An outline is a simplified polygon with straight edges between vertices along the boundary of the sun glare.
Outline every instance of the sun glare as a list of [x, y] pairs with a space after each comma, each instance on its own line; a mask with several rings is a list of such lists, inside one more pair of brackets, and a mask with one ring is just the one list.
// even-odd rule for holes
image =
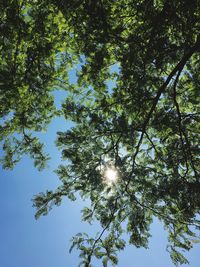
[[117, 171], [115, 169], [111, 168], [107, 168], [105, 172], [105, 178], [107, 183], [111, 184], [116, 182], [117, 180]]

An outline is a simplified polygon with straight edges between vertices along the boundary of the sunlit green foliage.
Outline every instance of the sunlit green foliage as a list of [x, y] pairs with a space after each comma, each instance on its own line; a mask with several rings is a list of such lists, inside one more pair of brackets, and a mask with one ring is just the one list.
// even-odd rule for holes
[[[65, 195], [74, 201], [78, 192], [82, 198], [90, 198], [91, 206], [83, 210], [83, 220], [90, 222], [98, 220], [103, 229], [95, 238], [80, 233], [72, 239], [72, 248], [76, 247], [80, 250], [81, 266], [92, 267], [92, 258], [101, 259], [104, 267], [110, 261], [113, 265], [117, 265], [117, 251], [125, 248], [124, 233], [128, 233], [130, 243], [137, 247], [148, 247], [149, 229], [154, 216], [161, 221], [169, 234], [168, 250], [174, 264], [187, 262], [181, 251], [190, 249], [193, 245], [192, 241], [200, 227], [198, 216], [200, 209], [200, 160], [199, 135], [200, 95], [199, 90], [200, 82], [200, 0], [140, 1], [123, 0], [79, 1], [36, 1], [36, 5], [24, 0], [20, 13], [15, 11], [17, 22], [2, 13], [9, 27], [8, 45], [5, 45], [5, 37], [2, 38], [3, 45], [1, 49], [6, 55], [2, 61], [2, 68], [5, 73], [1, 99], [2, 105], [2, 117], [5, 117], [2, 139], [14, 133], [21, 133], [26, 142], [25, 130], [30, 132], [42, 130], [56, 112], [51, 94], [57, 84], [69, 93], [61, 109], [66, 119], [74, 122], [74, 127], [66, 132], [58, 132], [57, 144], [67, 162], [58, 168], [57, 172], [62, 184], [55, 192], [42, 193], [35, 197], [34, 204], [38, 210], [36, 217], [47, 213], [53, 204], [59, 205]], [[102, 171], [110, 165], [118, 171], [118, 181], [111, 186], [105, 183]], [[81, 67], [76, 84], [69, 84], [66, 69], [78, 62]], [[22, 152], [31, 151], [35, 144], [27, 142]], [[15, 10], [16, 1], [9, 1], [6, 10]], [[10, 164], [12, 158], [8, 158], [6, 167]], [[6, 150], [9, 156], [10, 144]]]
[[54, 116], [59, 114], [54, 105], [54, 98], [51, 92], [59, 88], [62, 78], [66, 77], [67, 68], [72, 64], [72, 56], [67, 51], [70, 46], [68, 40], [66, 24], [61, 12], [46, 1], [33, 4], [33, 1], [17, 1], [9, 0], [0, 2], [0, 26], [1, 30], [0, 41], [0, 114], [1, 121], [0, 132], [0, 140], [4, 143], [3, 148], [5, 152], [5, 156], [2, 161], [5, 168], [12, 168], [19, 159], [23, 153], [29, 153], [34, 160], [36, 166], [43, 168], [48, 157], [43, 152], [43, 146], [39, 141], [37, 137], [33, 136], [33, 132], [39, 132], [44, 130]]

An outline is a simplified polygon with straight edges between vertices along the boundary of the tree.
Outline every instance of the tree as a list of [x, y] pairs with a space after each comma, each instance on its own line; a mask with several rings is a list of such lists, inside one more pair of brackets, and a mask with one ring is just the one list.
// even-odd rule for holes
[[[35, 165], [40, 169], [45, 168], [45, 163], [49, 157], [44, 153], [42, 144], [34, 133], [44, 131], [53, 117], [60, 115], [55, 107], [52, 92], [59, 87], [59, 78], [65, 78], [65, 71], [71, 65], [72, 59], [63, 49], [68, 41], [67, 35], [64, 42], [62, 42], [66, 30], [65, 23], [59, 23], [63, 19], [61, 14], [57, 14], [55, 8], [46, 1], [41, 3], [33, 4], [33, 1], [10, 1], [1, 1], [0, 6], [1, 26], [0, 48], [1, 46], [0, 91], [0, 116], [1, 120], [0, 133], [0, 140], [3, 144], [3, 148], [5, 152], [5, 156], [2, 160], [4, 168], [13, 168], [16, 163], [20, 160], [22, 154], [29, 154], [34, 160]], [[69, 43], [74, 41], [72, 39]]]
[[[84, 198], [89, 198], [92, 206], [83, 209], [83, 221], [99, 220], [103, 230], [94, 238], [80, 233], [72, 239], [72, 249], [75, 245], [80, 251], [81, 265], [87, 267], [92, 266], [92, 257], [101, 259], [104, 267], [110, 260], [113, 265], [117, 264], [117, 252], [125, 247], [123, 236], [124, 231], [128, 232], [130, 243], [137, 247], [147, 247], [150, 234], [149, 227], [154, 216], [161, 220], [170, 235], [168, 249], [174, 264], [188, 262], [179, 250], [188, 250], [193, 246], [192, 241], [200, 227], [198, 217], [200, 209], [200, 193], [199, 122], [200, 116], [199, 95], [200, 41], [199, 30], [200, 4], [199, 0], [153, 1], [149, 0], [137, 1], [124, 0], [72, 1], [47, 0], [35, 5], [28, 1], [6, 1], [2, 16], [7, 24], [7, 33], [3, 36], [1, 49], [8, 56], [3, 58], [2, 73], [4, 83], [1, 90], [2, 116], [5, 120], [1, 137], [5, 141], [6, 161], [5, 167], [12, 167], [12, 154], [30, 153], [38, 156], [38, 150], [34, 148], [34, 138], [26, 134], [25, 130], [30, 134], [34, 131], [42, 130], [52, 117], [57, 115], [52, 101], [47, 105], [47, 100], [52, 99], [52, 91], [59, 87], [67, 90], [67, 97], [62, 107], [62, 111], [66, 119], [74, 122], [74, 127], [66, 132], [58, 132], [57, 144], [62, 150], [63, 157], [67, 164], [59, 166], [57, 172], [62, 184], [55, 192], [49, 191], [34, 197], [34, 205], [37, 209], [36, 218], [47, 213], [54, 204], [59, 205], [65, 195], [74, 201], [78, 193]], [[73, 68], [77, 63], [82, 68], [77, 73], [77, 83], [70, 85], [66, 68]], [[19, 148], [12, 149], [13, 142], [8, 143], [8, 136], [18, 133], [22, 135], [22, 143], [16, 141]], [[118, 179], [108, 179], [107, 171], [114, 172]], [[8, 16], [9, 12], [14, 12], [15, 16]], [[41, 157], [37, 158], [37, 164], [41, 163]], [[126, 229], [121, 226], [125, 221]], [[28, 40], [28, 45], [23, 44]]]

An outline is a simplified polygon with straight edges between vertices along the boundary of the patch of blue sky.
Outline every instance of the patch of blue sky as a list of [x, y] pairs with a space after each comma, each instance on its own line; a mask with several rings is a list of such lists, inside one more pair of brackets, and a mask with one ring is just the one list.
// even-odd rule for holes
[[114, 64], [110, 66], [109, 71], [112, 76], [113, 76], [112, 79], [108, 79], [106, 82], [106, 83], [108, 90], [109, 94], [112, 94], [113, 93], [113, 89], [116, 87], [116, 83], [117, 79], [116, 75], [118, 75], [120, 71], [120, 67], [119, 64]]

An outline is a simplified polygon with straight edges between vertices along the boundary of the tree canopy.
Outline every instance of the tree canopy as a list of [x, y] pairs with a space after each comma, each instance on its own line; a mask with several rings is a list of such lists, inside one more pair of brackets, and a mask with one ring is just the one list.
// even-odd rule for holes
[[[93, 256], [101, 260], [105, 267], [110, 261], [113, 265], [117, 265], [117, 252], [125, 248], [124, 234], [128, 233], [130, 243], [137, 247], [147, 247], [153, 217], [157, 217], [163, 224], [168, 233], [169, 241], [168, 250], [174, 264], [187, 263], [187, 259], [182, 255], [181, 250], [189, 250], [193, 245], [193, 241], [200, 228], [199, 214], [200, 210], [200, 149], [199, 145], [200, 95], [200, 0], [194, 0], [146, 0], [134, 1], [129, 0], [67, 1], [55, 0], [35, 1], [27, 0], [21, 1], [7, 0], [0, 3], [1, 28], [0, 47], [1, 51], [0, 84], [0, 113], [2, 125], [0, 129], [0, 138], [5, 154], [2, 162], [4, 167], [11, 169], [24, 153], [29, 153], [39, 168], [43, 168], [48, 157], [43, 150], [43, 145], [36, 136], [36, 132], [45, 130], [53, 117], [63, 114], [67, 121], [73, 121], [73, 127], [65, 132], [58, 132], [57, 145], [61, 150], [65, 164], [58, 166], [57, 173], [62, 183], [55, 192], [49, 190], [34, 197], [34, 205], [37, 209], [36, 217], [47, 214], [54, 204], [59, 205], [65, 196], [75, 201], [77, 194], [84, 198], [90, 199], [92, 205], [83, 209], [83, 220], [90, 222], [98, 220], [103, 230], [94, 237], [80, 233], [72, 239], [72, 246], [80, 250], [81, 266], [91, 267]], [[58, 89], [66, 91], [66, 98], [61, 110], [57, 110], [54, 101], [53, 92]], [[70, 71], [78, 65], [76, 83], [71, 83], [69, 77]], [[106, 174], [109, 170], [116, 174], [116, 179], [110, 179]]]

